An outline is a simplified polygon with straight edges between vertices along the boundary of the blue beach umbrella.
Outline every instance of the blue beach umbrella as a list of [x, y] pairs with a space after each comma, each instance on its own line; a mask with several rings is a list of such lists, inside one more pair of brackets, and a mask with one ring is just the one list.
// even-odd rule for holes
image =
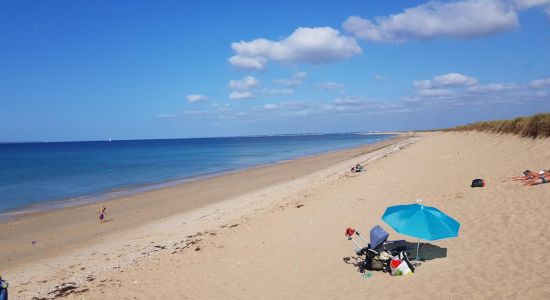
[[[438, 209], [433, 207], [426, 206], [415, 204], [391, 206], [387, 208], [381, 219], [384, 221], [396, 231], [401, 234], [424, 240], [431, 241], [457, 237], [460, 226], [460, 223], [442, 212]], [[419, 260], [419, 243], [418, 241], [416, 260]]]

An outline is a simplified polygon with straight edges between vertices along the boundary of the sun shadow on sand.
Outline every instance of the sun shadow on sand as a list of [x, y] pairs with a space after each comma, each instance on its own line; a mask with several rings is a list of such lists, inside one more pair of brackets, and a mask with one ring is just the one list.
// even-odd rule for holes
[[[447, 248], [443, 248], [433, 244], [429, 243], [424, 243], [420, 243], [419, 255], [422, 261], [426, 261], [435, 259], [439, 258], [443, 258], [447, 257]], [[401, 241], [389, 244], [385, 247], [393, 253], [393, 250], [400, 251], [405, 251], [410, 258], [413, 259], [416, 257], [417, 243], [405, 241]]]

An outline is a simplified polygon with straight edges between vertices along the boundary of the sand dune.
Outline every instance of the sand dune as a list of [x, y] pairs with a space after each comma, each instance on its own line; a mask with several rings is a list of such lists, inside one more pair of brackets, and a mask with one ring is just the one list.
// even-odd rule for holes
[[[12, 283], [11, 295], [25, 300], [33, 296], [52, 297], [65, 293], [52, 292], [57, 284], [64, 283], [68, 299], [361, 299], [368, 297], [416, 299], [426, 298], [463, 299], [479, 298], [550, 299], [550, 264], [544, 254], [550, 246], [550, 184], [527, 187], [507, 179], [526, 169], [550, 168], [550, 139], [524, 139], [513, 136], [476, 133], [422, 133], [419, 139], [408, 139], [380, 150], [340, 161], [289, 181], [279, 182], [188, 212], [156, 219], [134, 228], [123, 228], [63, 252], [36, 260], [28, 259], [25, 264], [13, 263], [9, 269]], [[423, 204], [437, 207], [462, 223], [459, 238], [423, 244], [420, 255], [427, 258], [412, 276], [394, 277], [377, 271], [368, 279], [343, 259], [354, 255], [353, 246], [344, 236], [344, 228], [352, 226], [365, 232], [378, 223], [389, 232], [392, 239], [416, 240], [397, 234], [379, 219], [387, 206], [411, 203], [420, 198]], [[368, 172], [352, 175], [347, 171], [356, 161], [366, 161]], [[487, 187], [473, 189], [468, 186], [473, 178], [486, 178]], [[127, 246], [119, 247], [120, 240]]]

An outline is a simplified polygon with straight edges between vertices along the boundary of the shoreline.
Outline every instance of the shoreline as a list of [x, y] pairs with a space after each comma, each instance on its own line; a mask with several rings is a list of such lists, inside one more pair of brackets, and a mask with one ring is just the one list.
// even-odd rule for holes
[[66, 208], [90, 205], [101, 202], [113, 200], [123, 197], [129, 197], [138, 194], [151, 191], [158, 190], [192, 182], [208, 179], [249, 170], [307, 158], [349, 150], [360, 149], [364, 147], [407, 135], [407, 133], [401, 132], [381, 132], [379, 133], [366, 133], [363, 135], [394, 135], [387, 138], [364, 144], [347, 148], [342, 148], [293, 158], [267, 162], [254, 165], [241, 167], [186, 177], [168, 179], [163, 181], [129, 185], [124, 187], [116, 188], [104, 191], [100, 191], [86, 195], [57, 199], [44, 200], [39, 202], [23, 206], [0, 211], [0, 224], [6, 222], [15, 221], [19, 218], [31, 214], [57, 210]]
[[[123, 233], [146, 227], [156, 222], [165, 222], [169, 219], [182, 214], [186, 214], [198, 220], [204, 216], [218, 210], [233, 199], [238, 199], [243, 203], [242, 198], [261, 191], [293, 182], [334, 165], [348, 161], [409, 139], [409, 136], [398, 136], [386, 140], [358, 147], [256, 167], [245, 170], [180, 184], [91, 204], [63, 208], [51, 211], [33, 212], [21, 215], [15, 220], [0, 223], [0, 232], [4, 233], [0, 238], [0, 242], [3, 246], [0, 252], [0, 259], [3, 263], [4, 271], [22, 266], [29, 269], [38, 261], [58, 258], [61, 254], [70, 256], [74, 249], [85, 249], [98, 244], [95, 240], [99, 235], [101, 240], [111, 239], [119, 241], [127, 238]], [[95, 212], [104, 204], [107, 208], [107, 220], [114, 218], [114, 220], [105, 224], [99, 224]], [[198, 230], [201, 225], [186, 221], [187, 227]], [[185, 202], [177, 200], [181, 198], [187, 198]], [[247, 209], [245, 204], [241, 209]]]

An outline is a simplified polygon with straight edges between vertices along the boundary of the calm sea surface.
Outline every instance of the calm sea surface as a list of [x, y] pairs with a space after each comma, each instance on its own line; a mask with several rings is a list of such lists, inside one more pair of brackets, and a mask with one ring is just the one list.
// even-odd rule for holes
[[63, 199], [65, 203], [85, 198], [91, 199], [119, 190], [134, 190], [167, 182], [251, 167], [257, 165], [271, 163], [371, 143], [392, 137], [389, 135], [341, 134], [325, 134], [323, 135], [302, 135], [184, 139], [81, 142], [37, 143], [0, 144], [0, 212], [41, 204], [53, 203]]

